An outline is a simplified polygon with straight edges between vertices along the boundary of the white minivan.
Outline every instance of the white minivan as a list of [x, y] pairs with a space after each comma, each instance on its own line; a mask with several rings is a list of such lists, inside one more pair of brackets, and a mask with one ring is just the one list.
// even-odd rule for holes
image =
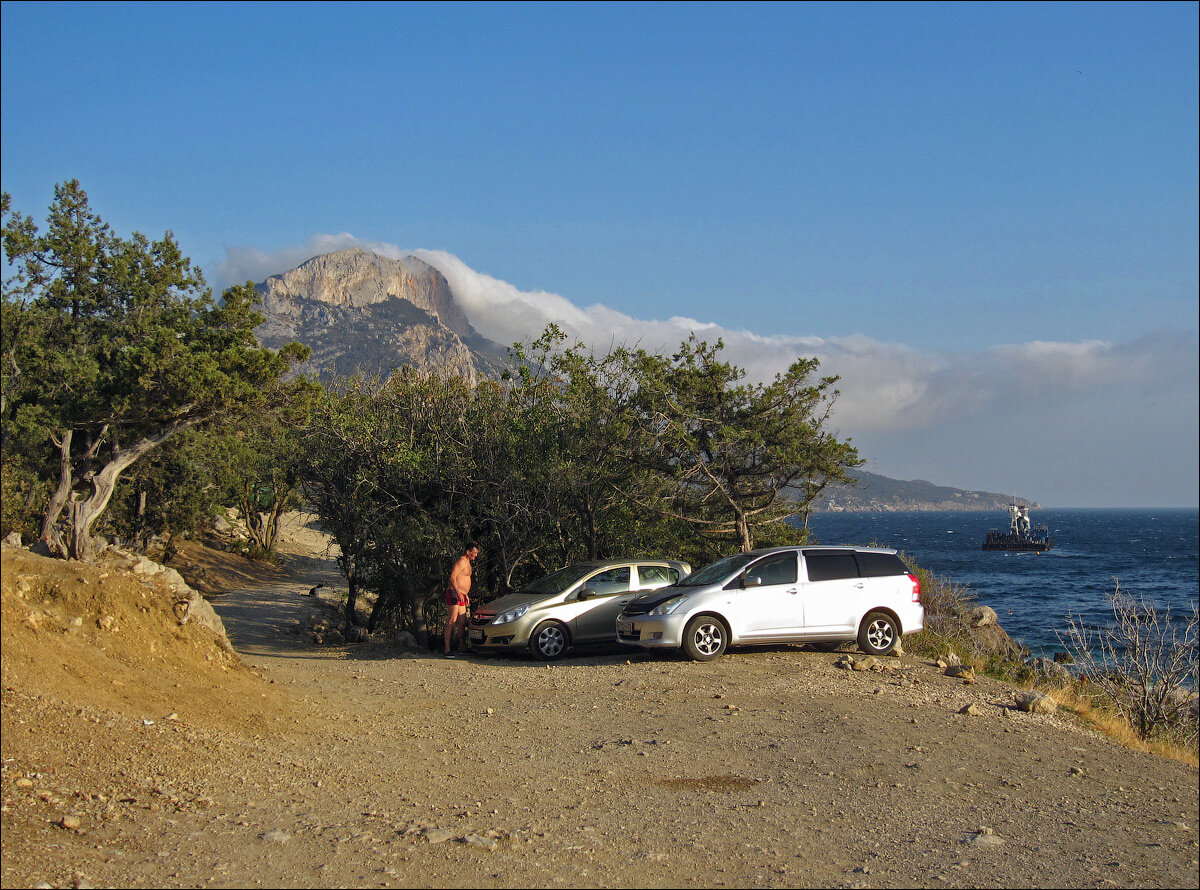
[[860, 547], [799, 546], [740, 553], [720, 560], [671, 585], [637, 597], [625, 605], [616, 620], [618, 643], [648, 648], [682, 648], [693, 660], [706, 661], [718, 657], [731, 645], [793, 643], [838, 644], [854, 640], [863, 651], [878, 655], [893, 651], [903, 635], [923, 629], [920, 583], [893, 549]]

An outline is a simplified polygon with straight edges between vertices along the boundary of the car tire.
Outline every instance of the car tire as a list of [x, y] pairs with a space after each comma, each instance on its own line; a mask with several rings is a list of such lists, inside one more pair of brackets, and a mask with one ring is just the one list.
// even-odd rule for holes
[[688, 657], [696, 661], [711, 661], [724, 653], [728, 645], [729, 632], [723, 622], [711, 616], [702, 615], [693, 618], [687, 623], [683, 635], [683, 648]]
[[536, 627], [530, 637], [529, 646], [531, 651], [535, 658], [545, 661], [555, 660], [563, 656], [568, 648], [570, 642], [569, 633], [565, 625], [557, 621], [546, 621]]
[[864, 618], [860, 628], [857, 640], [859, 648], [864, 652], [873, 655], [885, 655], [892, 651], [899, 643], [901, 634], [896, 620], [889, 614], [879, 611], [875, 611], [870, 613]]

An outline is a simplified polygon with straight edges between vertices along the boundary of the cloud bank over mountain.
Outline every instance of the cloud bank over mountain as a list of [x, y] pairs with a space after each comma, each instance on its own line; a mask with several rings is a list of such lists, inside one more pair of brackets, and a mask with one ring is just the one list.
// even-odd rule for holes
[[[840, 376], [834, 422], [841, 434], [852, 438], [874, 471], [902, 478], [922, 478], [959, 487], [1016, 490], [1039, 501], [1064, 506], [1089, 506], [1090, 479], [1113, 477], [1151, 456], [1190, 465], [1191, 499], [1195, 493], [1198, 338], [1164, 329], [1124, 342], [1087, 341], [998, 344], [983, 351], [925, 351], [863, 335], [840, 337], [766, 335], [724, 328], [694, 318], [639, 319], [599, 304], [581, 308], [560, 294], [522, 289], [474, 270], [453, 254], [434, 250], [407, 250], [342, 234], [316, 236], [305, 245], [271, 253], [248, 249], [231, 250], [217, 274], [222, 281], [262, 280], [322, 253], [358, 246], [396, 259], [413, 253], [443, 273], [462, 309], [480, 334], [504, 345], [534, 338], [551, 322], [600, 352], [620, 343], [656, 351], [671, 350], [692, 333], [707, 341], [724, 340], [727, 356], [755, 380], [769, 379], [803, 355], [820, 359], [820, 373]], [[1126, 499], [1129, 505], [1185, 504], [1176, 491], [1149, 492], [1154, 480], [1131, 472]]]

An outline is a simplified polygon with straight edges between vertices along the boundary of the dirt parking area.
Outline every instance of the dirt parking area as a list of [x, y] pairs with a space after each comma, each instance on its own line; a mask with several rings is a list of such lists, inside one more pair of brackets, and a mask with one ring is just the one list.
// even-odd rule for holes
[[[211, 597], [238, 652], [228, 657], [199, 629], [158, 618], [140, 580], [106, 599], [73, 594], [117, 582], [117, 574], [4, 550], [3, 886], [234, 886], [731, 887], [1092, 886], [1197, 887], [1197, 770], [1115, 745], [1062, 715], [1031, 715], [1015, 708], [1012, 687], [986, 679], [967, 684], [916, 658], [882, 659], [874, 671], [838, 668], [838, 656], [791, 647], [734, 651], [709, 664], [598, 648], [550, 665], [523, 658], [469, 655], [454, 659], [382, 645], [314, 646], [303, 627], [324, 605], [307, 591], [321, 579], [336, 586], [332, 565], [300, 528], [283, 568]], [[98, 630], [97, 612], [122, 610], [124, 630]]]

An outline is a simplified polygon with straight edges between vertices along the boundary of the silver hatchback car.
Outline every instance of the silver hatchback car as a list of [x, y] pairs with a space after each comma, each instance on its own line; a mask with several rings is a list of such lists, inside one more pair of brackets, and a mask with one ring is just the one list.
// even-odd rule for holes
[[854, 639], [865, 653], [884, 654], [895, 648], [903, 634], [922, 629], [924, 616], [919, 583], [894, 550], [880, 548], [805, 546], [769, 549], [731, 556], [705, 567], [672, 586], [638, 596], [623, 608], [617, 620], [617, 639], [622, 644], [650, 648], [682, 648], [693, 660], [706, 661], [720, 656], [730, 645], [810, 642], [831, 647]]
[[640, 592], [661, 588], [677, 582], [690, 572], [690, 564], [664, 559], [628, 559], [586, 562], [572, 565], [544, 577], [517, 592], [480, 605], [473, 610], [468, 630], [468, 643], [477, 650], [520, 650], [526, 648], [539, 660], [552, 660], [561, 657], [574, 644], [616, 642], [616, 615]]

